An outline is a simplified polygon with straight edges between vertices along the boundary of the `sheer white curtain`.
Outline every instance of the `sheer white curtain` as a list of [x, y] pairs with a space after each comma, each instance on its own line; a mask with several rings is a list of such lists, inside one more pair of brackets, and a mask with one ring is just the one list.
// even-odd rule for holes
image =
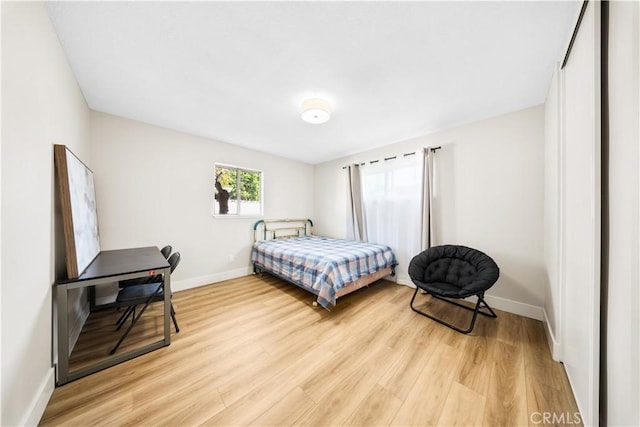
[[422, 160], [420, 155], [413, 155], [367, 165], [360, 168], [361, 172], [364, 207], [366, 215], [366, 231], [369, 242], [384, 244], [389, 246], [394, 250], [399, 264], [396, 269], [398, 282], [407, 284], [411, 283], [407, 271], [409, 261], [420, 252], [422, 238], [421, 227], [422, 217], [421, 213], [422, 197]]

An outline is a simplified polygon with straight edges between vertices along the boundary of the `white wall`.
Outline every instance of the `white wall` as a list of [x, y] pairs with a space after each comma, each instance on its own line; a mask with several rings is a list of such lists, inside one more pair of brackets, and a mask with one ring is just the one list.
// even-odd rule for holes
[[640, 426], [640, 409], [639, 328], [640, 292], [638, 288], [640, 281], [639, 269], [640, 251], [639, 245], [640, 221], [639, 211], [640, 197], [640, 151], [639, 147], [640, 131], [640, 66], [640, 5], [636, 2], [609, 2], [610, 12], [609, 31], [609, 154], [609, 240], [607, 334], [606, 368], [607, 378], [606, 382], [607, 424], [621, 426]]
[[[501, 275], [497, 284], [488, 291], [489, 299], [496, 307], [541, 319], [546, 281], [543, 258], [543, 168], [544, 146], [544, 109], [540, 106], [406, 141], [317, 165], [315, 169], [315, 199], [314, 216], [317, 233], [337, 237], [345, 237], [346, 196], [343, 166], [351, 162], [368, 161], [415, 151], [427, 146], [443, 146], [435, 155], [435, 198], [436, 244], [461, 244], [477, 248], [491, 255], [501, 268]], [[399, 269], [406, 273], [407, 265], [400, 265]]]
[[253, 241], [252, 226], [257, 218], [216, 218], [212, 217], [214, 181], [213, 168], [215, 162], [262, 170], [264, 174], [264, 218], [311, 218], [313, 211], [313, 166], [203, 138], [189, 135], [101, 113], [91, 112], [91, 144], [92, 158], [97, 160], [93, 169], [96, 185], [100, 239], [103, 250], [153, 245], [160, 247], [169, 244], [182, 253], [182, 261], [172, 277], [172, 289], [177, 290], [206, 284], [246, 274], [250, 271], [250, 249]]
[[561, 244], [562, 234], [560, 229], [561, 223], [561, 185], [560, 180], [562, 176], [560, 166], [562, 162], [561, 135], [560, 129], [562, 106], [562, 77], [559, 64], [556, 65], [545, 103], [545, 129], [544, 190], [544, 256], [547, 273], [547, 286], [545, 290], [545, 301], [544, 305], [545, 319], [552, 355], [555, 360], [560, 360], [559, 330], [561, 299]]
[[41, 2], [2, 2], [2, 265], [2, 425], [37, 424], [53, 389], [54, 373], [52, 366], [52, 285], [57, 275], [64, 274], [64, 252], [56, 252], [65, 243], [55, 240], [53, 143], [65, 144], [90, 166], [88, 138], [89, 111]]

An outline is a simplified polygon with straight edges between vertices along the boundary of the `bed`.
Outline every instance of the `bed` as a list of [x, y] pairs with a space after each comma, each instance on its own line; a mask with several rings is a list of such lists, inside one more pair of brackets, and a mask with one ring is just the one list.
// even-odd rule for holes
[[396, 258], [392, 250], [388, 246], [370, 243], [324, 237], [313, 235], [313, 222], [308, 219], [287, 219], [285, 220], [259, 220], [254, 225], [254, 242], [251, 259], [255, 273], [266, 272], [301, 287], [317, 296], [317, 303], [329, 311], [336, 305], [337, 299], [387, 276], [395, 274]]

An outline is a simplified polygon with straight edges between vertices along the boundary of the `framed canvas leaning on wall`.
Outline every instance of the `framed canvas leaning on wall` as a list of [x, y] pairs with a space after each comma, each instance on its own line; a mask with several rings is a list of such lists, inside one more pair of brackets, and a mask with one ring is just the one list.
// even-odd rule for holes
[[65, 146], [55, 144], [54, 149], [54, 157], [56, 172], [60, 194], [66, 254], [66, 262], [67, 274], [69, 279], [77, 278], [88, 266], [100, 252], [100, 245], [97, 218], [97, 208], [93, 175], [92, 171]]

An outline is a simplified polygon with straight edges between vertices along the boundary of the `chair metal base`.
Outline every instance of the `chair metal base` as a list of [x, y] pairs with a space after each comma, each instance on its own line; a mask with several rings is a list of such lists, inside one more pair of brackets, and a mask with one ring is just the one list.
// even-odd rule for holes
[[[120, 330], [126, 321], [131, 315], [136, 316], [135, 312], [136, 306], [131, 306], [126, 309], [116, 323], [117, 327], [116, 330]], [[170, 306], [171, 311], [170, 312], [175, 329], [176, 333], [181, 332], [177, 322], [175, 309], [172, 302]]]
[[[135, 310], [137, 305], [129, 306], [121, 316], [116, 323], [117, 327], [116, 330], [120, 330], [129, 316], [132, 316], [132, 320], [128, 328], [122, 335], [110, 353], [113, 355], [117, 350], [147, 308], [161, 292], [163, 288], [161, 285], [156, 290], [146, 301], [142, 308], [136, 316]], [[171, 302], [170, 313], [177, 334], [180, 330], [176, 318], [173, 305]]]
[[[418, 292], [422, 288], [416, 287], [410, 303], [411, 309], [415, 312], [431, 319], [437, 322], [461, 333], [466, 334], [470, 333], [474, 328], [477, 316], [479, 314], [492, 318], [497, 318], [497, 316], [484, 299], [484, 292], [476, 294], [477, 300], [475, 307], [473, 308], [467, 306], [443, 297], [427, 292], [430, 295], [438, 299], [473, 312], [473, 314], [470, 325], [467, 329], [463, 329], [456, 326], [417, 309], [414, 305], [415, 298]], [[488, 309], [489, 313], [480, 310], [482, 305]]]

